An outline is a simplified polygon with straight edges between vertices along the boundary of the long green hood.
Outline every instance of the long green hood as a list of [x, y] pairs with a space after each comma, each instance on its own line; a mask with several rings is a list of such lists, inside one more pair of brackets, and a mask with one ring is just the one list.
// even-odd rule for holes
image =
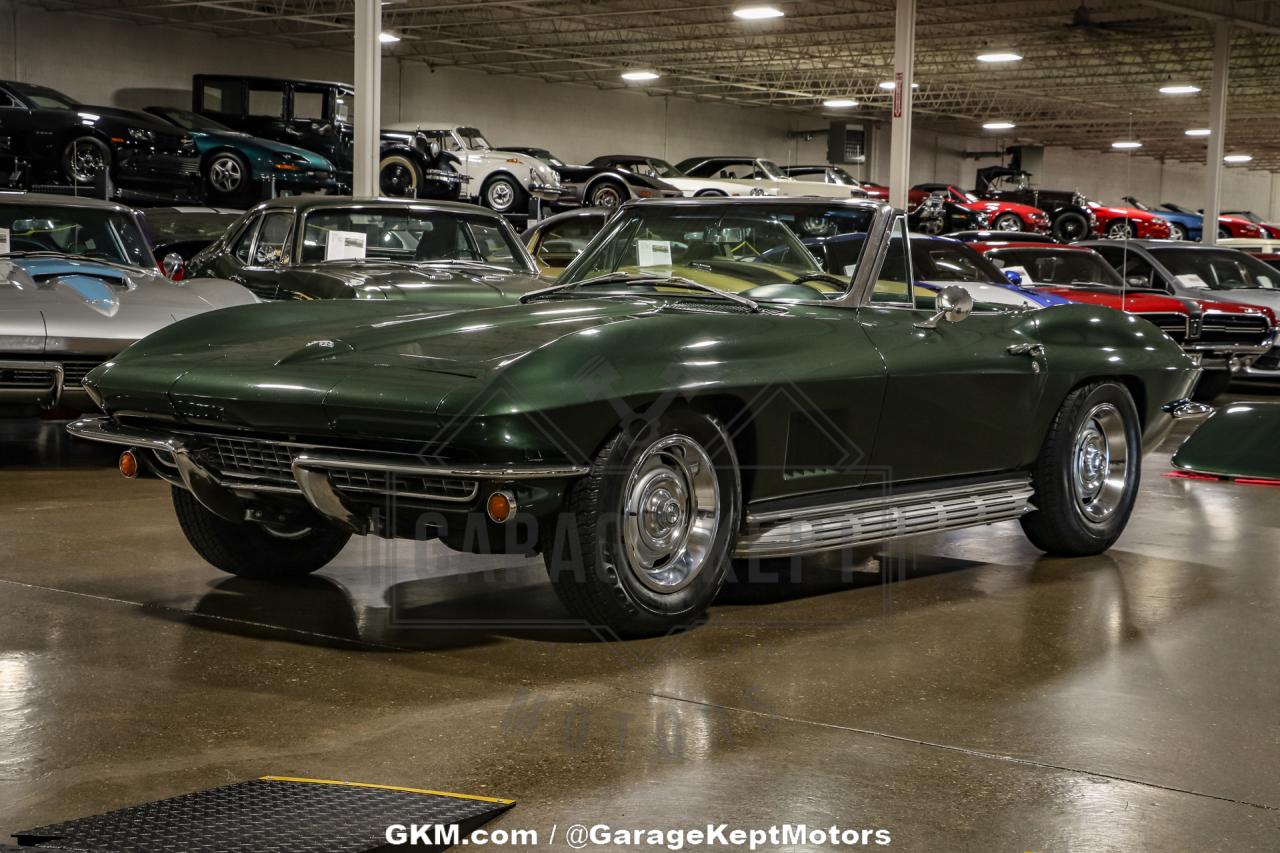
[[790, 357], [797, 335], [829, 335], [834, 346], [857, 329], [800, 313], [768, 310], [745, 324], [739, 308], [706, 301], [614, 297], [554, 299], [470, 311], [427, 312], [402, 302], [323, 302], [272, 304], [222, 311], [173, 326], [140, 342], [87, 378], [108, 411], [295, 434], [330, 434], [416, 439], [462, 417], [470, 420], [469, 439], [485, 440], [480, 425], [493, 420], [656, 394], [675, 388], [739, 387], [768, 382], [772, 371], [839, 377], [839, 360], [797, 366]]

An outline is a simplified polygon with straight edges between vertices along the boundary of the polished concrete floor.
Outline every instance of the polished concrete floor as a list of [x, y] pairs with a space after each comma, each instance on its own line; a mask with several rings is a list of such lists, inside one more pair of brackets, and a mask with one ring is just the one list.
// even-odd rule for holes
[[714, 607], [706, 624], [680, 636], [626, 643], [608, 642], [568, 627], [538, 563], [461, 557], [424, 544], [355, 540], [332, 566], [297, 589], [266, 586], [223, 576], [196, 558], [177, 529], [163, 485], [119, 479], [110, 454], [66, 443], [55, 429], [9, 424], [0, 430], [0, 833], [264, 774], [344, 779], [512, 797], [520, 804], [490, 827], [560, 829], [576, 823], [665, 829], [725, 822], [746, 828], [788, 823], [890, 830], [893, 849], [934, 851], [1275, 851], [1280, 844], [1280, 489], [1164, 477], [1177, 435], [1147, 458], [1138, 509], [1123, 539], [1104, 557], [1074, 560], [1042, 558], [1012, 523], [916, 540], [884, 554], [882, 574], [808, 572], [803, 580]]

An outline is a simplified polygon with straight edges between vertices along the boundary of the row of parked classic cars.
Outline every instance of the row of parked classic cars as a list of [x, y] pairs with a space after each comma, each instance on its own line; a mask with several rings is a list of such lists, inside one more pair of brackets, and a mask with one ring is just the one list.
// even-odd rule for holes
[[[1035, 547], [1077, 557], [1104, 552], [1122, 533], [1137, 495], [1142, 456], [1179, 417], [1201, 414], [1234, 375], [1280, 379], [1275, 347], [1280, 270], [1240, 250], [1162, 239], [1095, 239], [1066, 244], [1038, 231], [961, 231], [945, 237], [910, 230], [923, 220], [870, 198], [750, 194], [699, 198], [655, 197], [555, 214], [520, 234], [495, 210], [454, 201], [302, 195], [271, 199], [243, 212], [137, 211], [117, 203], [22, 192], [0, 194], [0, 404], [97, 413], [69, 423], [73, 436], [118, 447], [121, 474], [167, 482], [183, 534], [208, 563], [238, 576], [285, 583], [325, 567], [355, 535], [437, 540], [460, 551], [542, 556], [564, 606], [593, 629], [629, 636], [676, 631], [699, 619], [730, 576], [749, 582], [762, 563], [828, 552], [856, 555], [900, 537], [1016, 519]], [[225, 224], [186, 260], [178, 250], [186, 217]]]
[[[28, 83], [0, 80], [0, 168], [8, 165], [10, 182], [33, 186], [55, 181], [74, 187], [106, 182], [118, 193], [140, 200], [179, 200], [245, 206], [264, 198], [293, 193], [351, 192], [355, 90], [348, 84], [235, 75], [195, 74], [191, 109], [148, 105], [141, 112], [81, 104], [54, 89]], [[492, 145], [477, 128], [450, 122], [411, 121], [390, 125], [381, 134], [379, 185], [382, 196], [474, 201], [505, 215], [525, 216], [533, 199], [554, 209], [582, 206], [613, 208], [630, 199], [750, 195], [888, 199], [888, 187], [855, 178], [839, 165], [783, 165], [755, 156], [704, 155], [687, 158], [674, 165], [654, 156], [606, 153], [582, 165], [570, 165], [545, 148]], [[1126, 206], [1101, 205], [1073, 191], [1033, 188], [1030, 173], [994, 166], [978, 171], [976, 190], [966, 191], [945, 183], [916, 184], [909, 193], [913, 230], [935, 234], [971, 228], [1048, 233], [1065, 242], [1091, 237], [1200, 240], [1203, 216], [1171, 202], [1152, 206], [1126, 196]], [[1280, 237], [1280, 229], [1247, 210], [1219, 216], [1217, 236], [1233, 238]]]

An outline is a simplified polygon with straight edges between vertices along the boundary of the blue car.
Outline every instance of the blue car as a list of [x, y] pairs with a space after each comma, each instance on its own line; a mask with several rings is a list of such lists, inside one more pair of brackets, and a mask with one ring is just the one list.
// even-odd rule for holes
[[1153, 213], [1168, 221], [1170, 225], [1170, 239], [1200, 241], [1202, 237], [1203, 227], [1203, 217], [1199, 214], [1167, 204], [1163, 205], [1158, 209], [1150, 207], [1132, 196], [1127, 196], [1122, 199], [1135, 208]]
[[232, 129], [205, 116], [181, 108], [153, 106], [145, 108], [145, 112], [190, 132], [200, 153], [200, 166], [208, 201], [212, 203], [249, 205], [271, 195], [270, 189], [274, 186], [276, 195], [338, 191], [334, 164], [322, 155], [283, 143], [252, 136]]

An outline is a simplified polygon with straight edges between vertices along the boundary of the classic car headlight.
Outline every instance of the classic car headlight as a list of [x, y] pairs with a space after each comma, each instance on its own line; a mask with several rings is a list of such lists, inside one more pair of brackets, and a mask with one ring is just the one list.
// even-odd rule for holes
[[132, 127], [127, 129], [128, 136], [135, 141], [142, 142], [150, 142], [154, 140], [155, 136], [153, 131]]

